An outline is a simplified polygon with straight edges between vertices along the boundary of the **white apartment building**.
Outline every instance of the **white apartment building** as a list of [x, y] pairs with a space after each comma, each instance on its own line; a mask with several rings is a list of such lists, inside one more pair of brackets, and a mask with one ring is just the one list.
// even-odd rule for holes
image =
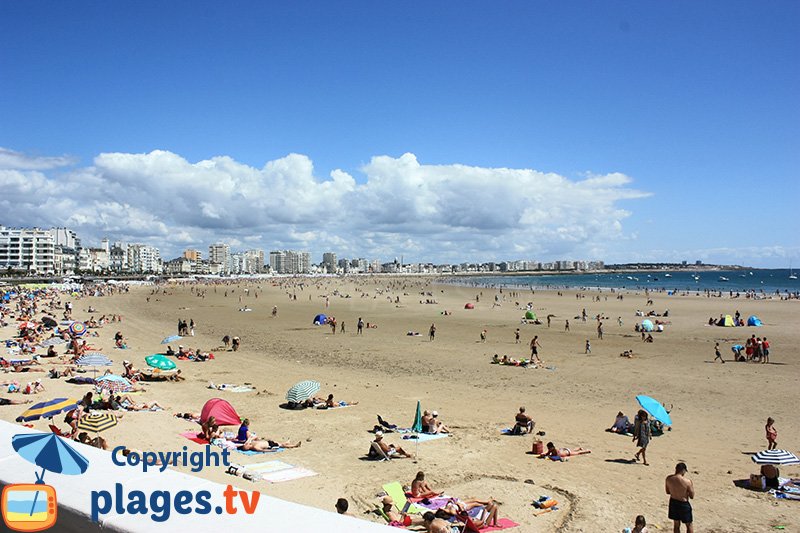
[[148, 245], [140, 244], [129, 244], [127, 247], [127, 262], [129, 271], [139, 273], [161, 273], [162, 269], [162, 264], [159, 249]]
[[48, 230], [44, 230], [37, 228], [7, 228], [0, 225], [0, 269], [9, 269], [18, 270], [33, 274], [55, 274], [54, 249], [53, 234]]
[[269, 255], [270, 259], [270, 267], [273, 272], [281, 274], [302, 274], [310, 272], [310, 252], [284, 250], [282, 251], [271, 251]]
[[216, 243], [209, 246], [209, 255], [208, 259], [210, 263], [214, 263], [222, 265], [222, 273], [229, 273], [231, 270], [231, 262], [230, 245], [223, 243]]

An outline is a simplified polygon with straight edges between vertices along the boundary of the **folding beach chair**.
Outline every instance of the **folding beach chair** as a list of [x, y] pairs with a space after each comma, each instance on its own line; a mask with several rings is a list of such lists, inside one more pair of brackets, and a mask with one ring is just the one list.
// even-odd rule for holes
[[388, 461], [392, 458], [387, 454], [385, 453], [377, 442], [373, 441], [370, 445], [370, 449], [367, 454], [368, 458], [371, 458], [380, 461]]
[[418, 506], [408, 501], [404, 491], [399, 482], [394, 482], [383, 485], [383, 489], [393, 500], [395, 505], [401, 512], [409, 514], [421, 514], [428, 510], [428, 509]]

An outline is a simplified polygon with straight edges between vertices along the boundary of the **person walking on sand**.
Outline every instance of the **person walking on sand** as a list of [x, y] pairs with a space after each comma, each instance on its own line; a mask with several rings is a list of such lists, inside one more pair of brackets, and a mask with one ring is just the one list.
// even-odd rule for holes
[[675, 466], [675, 473], [666, 477], [665, 484], [665, 491], [670, 496], [668, 510], [668, 518], [673, 520], [673, 533], [680, 533], [682, 523], [686, 525], [686, 533], [693, 533], [693, 519], [692, 508], [689, 500], [695, 497], [695, 493], [692, 481], [686, 477], [687, 467], [685, 463], [681, 462]]
[[719, 347], [719, 345], [718, 341], [715, 345], [715, 357], [714, 362], [718, 359], [723, 363], [725, 363], [724, 359], [722, 358], [721, 353]]
[[635, 420], [633, 436], [633, 440], [637, 441], [637, 445], [640, 449], [635, 453], [635, 460], [638, 461], [641, 454], [641, 457], [645, 466], [649, 466], [646, 457], [646, 449], [652, 435], [649, 421], [649, 417], [646, 411], [640, 410]]
[[190, 319], [189, 329], [190, 331], [190, 336], [194, 337], [195, 335], [195, 323], [193, 319]]
[[435, 339], [436, 328], [435, 323], [432, 323], [429, 330], [429, 339], [432, 343]]
[[569, 319], [565, 320], [565, 332], [569, 332], [570, 330]]
[[363, 333], [364, 322], [361, 316], [358, 318], [357, 327], [357, 335], [362, 335]]
[[538, 336], [535, 336], [530, 343], [531, 355], [531, 359], [537, 362], [541, 361], [538, 356], [538, 349], [541, 347], [538, 341]]
[[515, 331], [515, 344], [519, 344], [520, 342], [520, 330], [518, 327]]
[[485, 329], [480, 333], [480, 337], [481, 343], [485, 343], [486, 342], [487, 330]]
[[591, 354], [591, 349], [590, 340], [588, 339], [586, 339], [585, 346], [585, 354]]
[[603, 338], [603, 323], [600, 321], [599, 320], [597, 327], [597, 333], [598, 339], [602, 340]]
[[778, 434], [776, 429], [774, 427], [774, 418], [769, 417], [765, 426], [766, 436], [768, 443], [768, 450], [772, 450], [777, 448], [777, 438]]

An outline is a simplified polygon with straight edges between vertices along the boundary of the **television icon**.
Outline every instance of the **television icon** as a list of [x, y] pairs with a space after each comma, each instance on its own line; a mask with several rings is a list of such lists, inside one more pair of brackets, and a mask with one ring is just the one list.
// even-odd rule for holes
[[57, 506], [56, 491], [52, 486], [41, 484], [11, 484], [4, 487], [0, 501], [0, 508], [6, 526], [12, 530], [23, 532], [34, 532], [46, 530], [55, 524], [57, 517]]

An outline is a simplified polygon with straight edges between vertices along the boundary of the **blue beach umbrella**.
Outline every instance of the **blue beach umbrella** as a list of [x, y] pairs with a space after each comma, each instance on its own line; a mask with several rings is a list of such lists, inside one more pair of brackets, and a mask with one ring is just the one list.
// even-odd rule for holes
[[176, 335], [172, 335], [165, 338], [161, 341], [161, 344], [168, 344], [182, 339], [182, 336]]
[[77, 408], [79, 401], [74, 399], [64, 398], [57, 398], [52, 400], [35, 404], [22, 413], [16, 420], [18, 422], [28, 422], [42, 418], [50, 418], [63, 412], [67, 412]]
[[664, 407], [656, 400], [648, 396], [640, 395], [636, 397], [636, 399], [642, 408], [659, 421], [665, 425], [672, 426], [671, 417]]
[[[12, 445], [15, 451], [26, 460], [42, 468], [42, 472], [36, 475], [36, 484], [44, 484], [44, 475], [45, 471], [69, 475], [78, 475], [83, 473], [88, 469], [89, 461], [67, 444], [65, 440], [52, 433], [40, 434], [17, 434], [12, 437]], [[36, 491], [31, 507], [31, 514], [33, 514], [40, 491]]]

